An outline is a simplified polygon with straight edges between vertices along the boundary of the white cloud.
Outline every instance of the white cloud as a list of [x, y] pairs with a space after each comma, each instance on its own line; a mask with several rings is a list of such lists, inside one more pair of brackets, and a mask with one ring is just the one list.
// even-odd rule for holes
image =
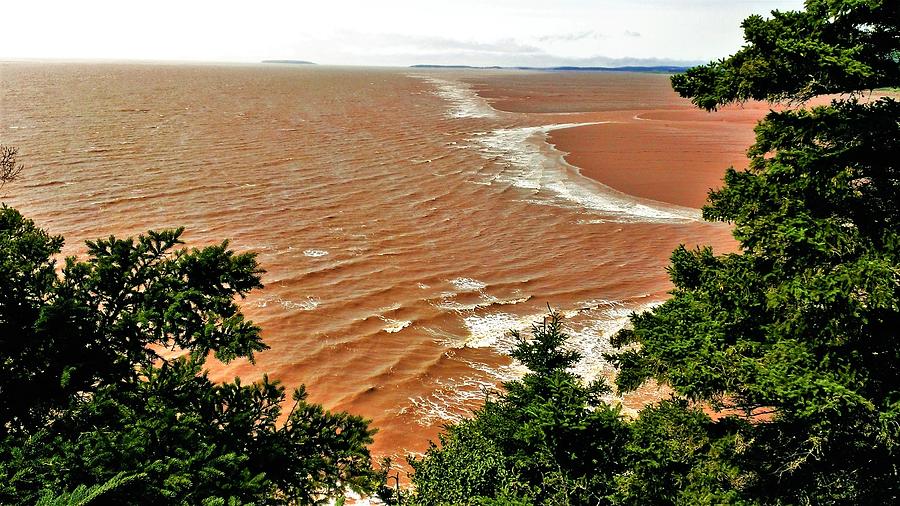
[[452, 63], [515, 65], [533, 61], [623, 61], [655, 59], [661, 61], [701, 61], [727, 55], [741, 46], [740, 21], [750, 13], [765, 13], [774, 8], [801, 8], [802, 0], [759, 0], [741, 1], [701, 0], [541, 0], [454, 0], [397, 0], [377, 2], [358, 0], [309, 1], [257, 0], [251, 3], [233, 0], [155, 0], [151, 2], [95, 0], [31, 0], [4, 5], [4, 30], [0, 31], [0, 57], [151, 59], [249, 61], [277, 58], [313, 60], [321, 63], [399, 65], [422, 62], [422, 58], [461, 59]]
[[603, 37], [603, 35], [593, 30], [580, 31], [582, 32], [546, 35], [538, 37], [537, 40], [544, 42], [554, 42], [563, 41], [570, 42], [579, 41], [591, 38], [595, 39], [599, 39]]

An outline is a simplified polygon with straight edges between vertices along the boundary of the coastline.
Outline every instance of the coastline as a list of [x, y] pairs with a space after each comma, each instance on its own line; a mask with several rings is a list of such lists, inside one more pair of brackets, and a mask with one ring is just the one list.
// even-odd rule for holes
[[[582, 76], [562, 76], [567, 82], [547, 82], [545, 87], [533, 85], [534, 75], [529, 80], [474, 78], [466, 79], [476, 93], [498, 111], [548, 115], [579, 114], [579, 121], [592, 124], [552, 129], [547, 132], [547, 143], [561, 153], [564, 161], [584, 177], [635, 198], [697, 209], [704, 205], [709, 190], [720, 186], [727, 167], [747, 168], [746, 151], [756, 138], [752, 127], [770, 111], [770, 104], [754, 102], [726, 108], [710, 113], [694, 108], [688, 100], [678, 97], [668, 84], [668, 77], [660, 75], [629, 75], [627, 80], [616, 76], [609, 77], [598, 99], [591, 97], [591, 90]], [[581, 93], [562, 96], [553, 89], [564, 88], [581, 89]], [[614, 103], [608, 102], [610, 94], [618, 100]]]
[[[484, 391], [516, 372], [509, 367], [507, 331], [527, 328], [546, 314], [547, 302], [566, 314], [572, 341], [585, 358], [578, 368], [585, 376], [612, 375], [612, 368], [601, 357], [610, 350], [608, 336], [626, 324], [629, 313], [665, 299], [670, 285], [663, 269], [677, 244], [711, 243], [718, 250], [733, 248], [728, 225], [698, 222], [698, 211], [630, 196], [585, 177], [565, 159], [565, 151], [548, 143], [553, 130], [653, 109], [679, 108], [664, 91], [665, 76], [505, 72], [451, 72], [365, 71], [322, 67], [300, 73], [262, 64], [244, 67], [136, 66], [18, 66], [2, 73], [8, 90], [22, 90], [5, 118], [11, 137], [32, 161], [33, 176], [13, 193], [13, 202], [69, 241], [65, 253], [80, 254], [83, 240], [110, 235], [132, 235], [147, 229], [186, 225], [190, 244], [213, 244], [230, 236], [239, 251], [259, 251], [266, 287], [243, 302], [248, 317], [261, 326], [271, 350], [259, 354], [256, 362], [210, 363], [210, 379], [254, 381], [265, 371], [288, 387], [310, 384], [310, 401], [370, 418], [380, 430], [372, 446], [373, 455], [401, 456], [423, 451], [446, 422], [471, 413], [484, 399]], [[529, 106], [546, 110], [521, 114], [492, 109], [470, 80], [506, 80]], [[643, 391], [623, 400], [634, 409], [660, 393]], [[149, 82], [175, 95], [142, 94]], [[217, 93], [219, 82], [246, 92]], [[90, 86], [94, 82], [114, 83], [110, 90]], [[224, 209], [221, 201], [241, 203]]]
[[[669, 153], [681, 148], [690, 163], [708, 149], [713, 159], [697, 173], [718, 184], [725, 170], [715, 134], [725, 122], [737, 133], [732, 151], [725, 151], [729, 159], [743, 160], [754, 135], [752, 125], [769, 110], [739, 110], [710, 118], [670, 90], [667, 76], [639, 74], [599, 75], [559, 74], [551, 75], [522, 71], [492, 74], [472, 70], [434, 75], [425, 71], [406, 74], [435, 87], [431, 93], [447, 101], [446, 119], [471, 131], [465, 143], [453, 146], [479, 152], [487, 163], [468, 182], [514, 192], [518, 201], [567, 209], [581, 215], [572, 223], [584, 233], [596, 234], [594, 227], [606, 227], [617, 233], [628, 230], [617, 245], [652, 237], [660, 243], [659, 278], [651, 274], [653, 262], [635, 264], [637, 276], [666, 284], [663, 266], [676, 245], [710, 244], [719, 252], [733, 251], [736, 245], [726, 224], [702, 222], [698, 209], [705, 200], [708, 187], [681, 175], [679, 183], [689, 194], [689, 199], [673, 191], [673, 184], [629, 167], [622, 172], [623, 185], [592, 169], [610, 158], [608, 151], [595, 149], [591, 135], [608, 136], [608, 128], [639, 127], [650, 136], [631, 142], [626, 131], [619, 138], [603, 139], [619, 150], [617, 161], [627, 163], [642, 146], [667, 140], [673, 123], [678, 123], [683, 139], [672, 141], [669, 149], [648, 150], [644, 165], [678, 178], [678, 170], [670, 170]], [[629, 315], [665, 301], [665, 289], [640, 290], [612, 299], [581, 298], [586, 302], [558, 307], [569, 327], [570, 343], [583, 357], [573, 369], [587, 381], [602, 377], [611, 382], [615, 372], [602, 357], [613, 350], [609, 344], [610, 335], [628, 325]], [[442, 421], [458, 421], [467, 414], [452, 407], [476, 404], [485, 385], [516, 378], [523, 372], [503, 362], [490, 366], [468, 362], [475, 369], [488, 373], [492, 380], [475, 384], [452, 385], [448, 391], [414, 400], [415, 408], [429, 414], [428, 425]], [[509, 328], [525, 329], [545, 313], [503, 311], [469, 315], [464, 319], [469, 336], [463, 343], [443, 342], [454, 350], [491, 349], [504, 358], [512, 345], [505, 336]], [[624, 396], [611, 394], [607, 400], [621, 405], [625, 412], [635, 414], [641, 406], [669, 395], [667, 389], [650, 385]], [[698, 129], [709, 133], [706, 147], [692, 139]], [[621, 262], [618, 267], [627, 271], [633, 263]], [[641, 191], [642, 184], [656, 191]], [[610, 102], [610, 95], [623, 102]], [[602, 86], [612, 81], [613, 89]]]
[[[770, 111], [784, 110], [780, 105], [754, 101], [722, 107], [713, 113], [698, 109], [671, 89], [669, 75], [632, 73], [597, 75], [573, 73], [542, 74], [522, 70], [518, 75], [505, 75], [500, 79], [486, 74], [461, 79], [492, 108], [501, 113], [545, 115], [549, 118], [575, 118], [585, 125], [548, 129], [546, 143], [562, 154], [563, 161], [581, 176], [635, 199], [697, 209], [705, 204], [708, 192], [721, 186], [725, 172], [730, 167], [740, 170], [747, 169], [749, 162], [745, 154], [755, 140], [754, 128]], [[827, 105], [835, 96], [823, 96], [812, 99], [806, 106]], [[896, 91], [883, 91], [874, 95], [900, 96]]]
[[550, 131], [548, 142], [564, 153], [565, 161], [579, 170], [580, 174], [631, 196], [685, 207], [698, 208], [703, 206], [710, 190], [720, 187], [727, 168], [743, 169], [747, 167], [746, 149], [754, 142], [753, 126], [768, 110], [752, 109], [739, 111], [737, 115], [729, 111], [712, 112], [709, 119], [699, 119], [690, 111], [665, 110], [641, 112], [633, 115], [629, 113], [606, 124]]

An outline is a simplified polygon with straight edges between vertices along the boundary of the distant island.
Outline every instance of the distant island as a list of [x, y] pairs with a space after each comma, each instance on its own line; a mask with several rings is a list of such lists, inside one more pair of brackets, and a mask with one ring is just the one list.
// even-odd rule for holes
[[657, 73], [682, 73], [690, 67], [680, 66], [634, 66], [612, 67], [591, 67], [569, 66], [543, 67], [514, 66], [510, 67], [494, 66], [443, 65], [431, 64], [418, 64], [416, 65], [411, 65], [411, 68], [436, 68], [459, 69], [480, 69], [484, 70], [497, 69], [526, 70], [553, 71], [570, 71], [593, 72], [634, 72]]
[[268, 63], [291, 64], [313, 65], [317, 65], [313, 62], [300, 60], [263, 60], [262, 63]]

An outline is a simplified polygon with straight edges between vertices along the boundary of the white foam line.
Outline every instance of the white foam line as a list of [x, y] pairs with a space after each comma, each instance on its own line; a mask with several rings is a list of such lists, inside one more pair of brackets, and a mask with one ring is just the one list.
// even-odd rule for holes
[[[539, 203], [562, 205], [568, 204], [604, 214], [616, 221], [697, 221], [700, 217], [697, 210], [659, 203], [644, 202], [582, 176], [570, 165], [563, 160], [562, 153], [546, 143], [547, 133], [556, 130], [607, 123], [603, 122], [585, 122], [498, 129], [487, 134], [474, 137], [470, 140], [481, 146], [481, 153], [485, 158], [502, 160], [506, 163], [500, 173], [492, 176], [489, 183], [505, 183], [517, 188], [533, 190], [532, 201]], [[554, 157], [548, 156], [542, 149], [559, 153]]]
[[476, 279], [465, 277], [459, 277], [449, 281], [449, 283], [453, 285], [456, 288], [463, 291], [480, 291], [484, 289], [487, 285], [483, 282]]
[[315, 309], [319, 306], [321, 302], [319, 298], [311, 296], [307, 296], [306, 300], [298, 301], [287, 300], [279, 296], [269, 296], [257, 300], [257, 308], [266, 308], [271, 303], [277, 304], [287, 310], [295, 310], [310, 311]]
[[[592, 300], [576, 304], [572, 309], [561, 312], [569, 339], [566, 343], [566, 348], [579, 352], [581, 358], [570, 370], [587, 382], [614, 375], [614, 367], [604, 359], [604, 354], [618, 352], [609, 342], [610, 337], [628, 324], [631, 311], [644, 311], [661, 303], [626, 304], [620, 301]], [[500, 383], [519, 379], [528, 372], [523, 365], [515, 361], [510, 365], [498, 367], [475, 361], [463, 360], [470, 368], [481, 373], [479, 377], [465, 376], [435, 381], [432, 393], [426, 396], [412, 397], [408, 408], [401, 410], [412, 409], [417, 415], [417, 422], [426, 426], [441, 422], [456, 423], [471, 416], [471, 410], [482, 402], [486, 396], [495, 391]], [[463, 319], [469, 335], [467, 340], [454, 343], [450, 338], [442, 342], [448, 346], [489, 347], [502, 354], [508, 354], [516, 344], [509, 334], [510, 329], [519, 329], [524, 337], [530, 337], [531, 324], [542, 321], [544, 313], [523, 316], [494, 312], [483, 315], [469, 315]], [[622, 398], [611, 393], [603, 397], [606, 402], [621, 403]]]
[[455, 293], [443, 295], [440, 302], [431, 302], [432, 306], [442, 310], [460, 313], [473, 311], [477, 309], [485, 308], [493, 306], [509, 305], [513, 305], [528, 301], [532, 298], [531, 295], [507, 299], [501, 299], [491, 295], [483, 293], [480, 296], [482, 301], [473, 303], [461, 303], [454, 300]]
[[434, 94], [450, 102], [452, 106], [446, 115], [451, 118], [494, 118], [498, 116], [497, 111], [490, 106], [486, 100], [476, 94], [469, 85], [458, 81], [447, 80], [420, 74], [406, 74], [411, 77], [423, 80], [435, 86]]
[[[476, 138], [470, 139], [481, 146], [482, 155], [489, 159], [500, 158], [508, 164], [501, 173], [486, 180], [473, 181], [477, 184], [490, 185], [496, 182], [508, 184], [518, 188], [536, 191], [534, 202], [555, 205], [570, 205], [604, 214], [618, 221], [682, 222], [700, 220], [698, 210], [648, 201], [643, 201], [581, 176], [576, 167], [567, 164], [562, 157], [562, 153], [546, 143], [546, 135], [554, 130], [608, 123], [600, 122], [569, 123], [498, 129], [488, 133], [478, 132]], [[435, 94], [452, 104], [447, 116], [454, 118], [497, 118], [497, 112], [466, 83], [438, 78], [421, 74], [406, 74], [410, 77], [421, 79], [435, 86]], [[558, 156], [550, 157], [541, 151], [542, 147], [556, 152]]]
[[401, 331], [413, 323], [409, 320], [399, 320], [388, 318], [383, 316], [379, 316], [380, 319], [388, 325], [383, 328], [383, 330], [388, 333], [396, 333]]

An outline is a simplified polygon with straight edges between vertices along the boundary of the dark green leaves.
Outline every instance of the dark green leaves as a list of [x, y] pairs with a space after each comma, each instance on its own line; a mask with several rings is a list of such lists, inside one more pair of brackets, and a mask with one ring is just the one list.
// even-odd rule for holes
[[532, 371], [521, 380], [504, 384], [505, 392], [497, 399], [489, 400], [473, 419], [449, 427], [440, 440], [440, 446], [433, 445], [421, 459], [411, 459], [416, 494], [413, 498], [414, 504], [607, 504], [612, 487], [612, 475], [621, 469], [622, 454], [628, 437], [627, 427], [618, 409], [603, 402], [600, 397], [609, 390], [602, 381], [587, 385], [566, 369], [577, 361], [577, 355], [564, 349], [566, 339], [558, 313], [551, 313], [542, 325], [533, 325], [531, 341], [521, 338], [514, 352]]
[[[253, 254], [235, 254], [226, 243], [201, 249], [180, 249], [182, 229], [148, 233], [135, 239], [111, 238], [88, 242], [88, 260], [67, 259], [59, 275], [52, 257], [59, 252], [63, 239], [49, 236], [14, 210], [4, 207], [0, 215], [0, 388], [0, 503], [86, 504], [92, 501], [119, 504], [288, 504], [312, 504], [342, 496], [346, 488], [369, 494], [381, 485], [385, 475], [372, 469], [367, 447], [373, 435], [366, 420], [343, 413], [332, 413], [306, 401], [303, 389], [294, 393], [294, 408], [280, 424], [285, 389], [265, 376], [258, 384], [212, 383], [202, 370], [210, 352], [221, 360], [252, 359], [254, 353], [266, 349], [256, 326], [244, 318], [235, 301], [260, 285], [260, 269]], [[183, 351], [180, 357], [163, 359], [159, 350]]]
[[[709, 472], [723, 473], [734, 496], [729, 502], [752, 499], [768, 504], [860, 504], [893, 503], [899, 500], [896, 433], [885, 420], [896, 420], [896, 402], [900, 394], [900, 207], [900, 103], [888, 97], [862, 102], [854, 98], [811, 109], [771, 113], [758, 126], [748, 171], [728, 170], [723, 188], [711, 193], [703, 217], [732, 223], [742, 253], [715, 257], [709, 249], [690, 251], [681, 248], [673, 254], [670, 274], [675, 287], [670, 300], [652, 311], [632, 317], [633, 329], [621, 332], [613, 341], [618, 345], [637, 345], [614, 358], [621, 368], [617, 385], [629, 390], [652, 378], [670, 387], [678, 396], [716, 408], [728, 407], [750, 422], [720, 441], [743, 441], [741, 450], [729, 456], [701, 448], [683, 454], [688, 467], [670, 471], [687, 482], [669, 482], [657, 490], [686, 490], [710, 478]], [[900, 82], [900, 3], [877, 0], [808, 0], [804, 11], [777, 13], [767, 20], [754, 15], [744, 22], [746, 46], [730, 58], [699, 67], [672, 79], [676, 90], [705, 109], [747, 99], [802, 101], [823, 93], [851, 94]], [[683, 421], [699, 430], [695, 439], [712, 438], [716, 425]], [[634, 427], [654, 420], [648, 408]], [[636, 483], [643, 488], [651, 478]]]
[[699, 107], [710, 110], [729, 103], [750, 100], [787, 101], [804, 101], [817, 95], [851, 93], [883, 87], [897, 86], [900, 81], [900, 65], [896, 57], [900, 48], [900, 6], [893, 0], [844, 1], [838, 0], [807, 0], [804, 11], [773, 12], [771, 19], [752, 15], [742, 23], [746, 45], [732, 57], [694, 68], [672, 78], [673, 87], [682, 96], [690, 98]]
[[538, 374], [546, 374], [555, 370], [563, 370], [575, 364], [581, 358], [577, 352], [564, 349], [562, 345], [569, 338], [563, 331], [559, 314], [552, 311], [541, 325], [533, 324], [532, 329], [535, 339], [529, 340], [522, 337], [518, 331], [510, 332], [518, 344], [510, 355], [521, 362], [532, 371]]

